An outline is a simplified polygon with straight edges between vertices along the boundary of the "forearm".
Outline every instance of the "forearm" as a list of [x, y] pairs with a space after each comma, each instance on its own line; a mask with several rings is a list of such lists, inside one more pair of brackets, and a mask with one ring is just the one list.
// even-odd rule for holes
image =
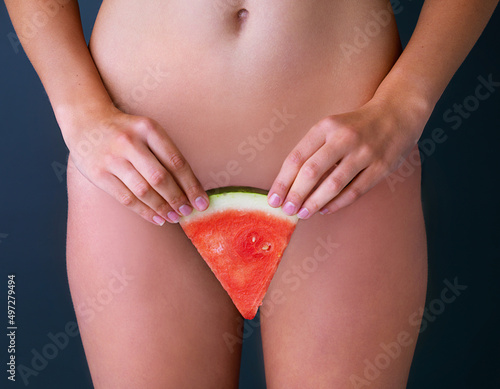
[[499, 0], [426, 0], [422, 9], [416, 28], [406, 48], [378, 89], [375, 95], [385, 100], [393, 99], [410, 112], [414, 112], [416, 116], [422, 116], [427, 119], [450, 80], [474, 45], [488, 22]]
[[[25, 51], [41, 80], [47, 93], [59, 123], [69, 123], [74, 120], [75, 116], [83, 115], [94, 110], [112, 106], [111, 100], [103, 84], [86, 44], [83, 33], [77, 0], [65, 0], [53, 1], [50, 5], [60, 7], [57, 9], [53, 8], [49, 11], [40, 6], [47, 1], [31, 1], [4, 0], [13, 24]], [[37, 14], [44, 13], [46, 22], [42, 24], [29, 34], [23, 34], [27, 22], [32, 26]]]

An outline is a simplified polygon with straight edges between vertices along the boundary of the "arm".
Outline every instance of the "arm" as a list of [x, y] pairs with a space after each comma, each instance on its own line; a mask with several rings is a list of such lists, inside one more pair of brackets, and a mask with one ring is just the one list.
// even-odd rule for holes
[[378, 89], [376, 94], [381, 97], [406, 89], [412, 90], [416, 100], [420, 100], [424, 113], [430, 115], [434, 107], [447, 85], [474, 45], [484, 29], [499, 1], [496, 0], [426, 0], [424, 4], [415, 30], [407, 46], [398, 60]]
[[[113, 104], [102, 82], [92, 59], [84, 38], [77, 1], [60, 0], [51, 3], [58, 9], [47, 10], [43, 7], [44, 1], [34, 1], [22, 2], [15, 0], [5, 0], [9, 15], [23, 47], [41, 80], [48, 95], [58, 122], [66, 124], [85, 112], [104, 108], [111, 109]], [[71, 132], [77, 130], [68, 125], [64, 125], [62, 129], [64, 138], [67, 143]], [[38, 23], [41, 27], [36, 27], [35, 22], [37, 13], [45, 15], [48, 19], [47, 23]]]
[[377, 89], [372, 99], [355, 111], [327, 117], [314, 126], [288, 156], [269, 193], [269, 204], [275, 207], [283, 205], [284, 212], [288, 214], [298, 213], [300, 217], [306, 219], [319, 210], [323, 214], [332, 213], [352, 203], [398, 167], [403, 158], [407, 156], [420, 137], [434, 107], [452, 77], [479, 37], [496, 7], [498, 0], [426, 0], [414, 32], [407, 46], [396, 63]]
[[[181, 154], [157, 122], [148, 118], [124, 114], [115, 107], [102, 81], [86, 44], [83, 33], [77, 0], [61, 0], [49, 2], [38, 0], [23, 1], [5, 0], [10, 17], [24, 49], [40, 78], [48, 95], [71, 157], [77, 168], [92, 182], [150, 222], [161, 225], [165, 220], [176, 222], [182, 212], [190, 212], [191, 204], [200, 211], [208, 205], [208, 197]], [[30, 23], [42, 14], [46, 23]], [[27, 25], [38, 26], [26, 34]], [[89, 148], [88, 136], [94, 139], [93, 145]]]

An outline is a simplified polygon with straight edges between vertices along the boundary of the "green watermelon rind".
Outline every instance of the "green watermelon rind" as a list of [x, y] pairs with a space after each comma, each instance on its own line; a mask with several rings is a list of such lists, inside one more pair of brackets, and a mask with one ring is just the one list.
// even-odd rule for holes
[[252, 211], [261, 211], [270, 216], [274, 216], [284, 220], [288, 220], [295, 224], [299, 221], [297, 215], [290, 216], [285, 214], [280, 208], [274, 208], [269, 205], [267, 201], [267, 197], [268, 191], [258, 188], [242, 186], [231, 186], [227, 187], [215, 188], [208, 191], [210, 203], [209, 207], [205, 211], [201, 211], [194, 210], [190, 215], [181, 217], [180, 222], [181, 225], [187, 224], [192, 221], [199, 220], [215, 213], [229, 210]]
[[246, 186], [228, 186], [224, 187], [214, 188], [207, 191], [208, 196], [211, 196], [219, 194], [230, 193], [250, 193], [259, 194], [267, 196], [269, 191], [264, 189]]

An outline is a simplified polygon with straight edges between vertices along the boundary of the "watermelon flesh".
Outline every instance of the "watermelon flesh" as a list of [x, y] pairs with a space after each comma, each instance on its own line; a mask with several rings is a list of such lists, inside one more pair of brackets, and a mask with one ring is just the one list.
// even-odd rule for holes
[[181, 226], [230, 297], [244, 318], [249, 319], [254, 318], [280, 262], [284, 251], [290, 240], [298, 220], [296, 216], [288, 216], [279, 209], [268, 206], [266, 194], [256, 188], [221, 188], [211, 195], [209, 190], [210, 206], [205, 212], [194, 212], [190, 215], [182, 218], [180, 222]]

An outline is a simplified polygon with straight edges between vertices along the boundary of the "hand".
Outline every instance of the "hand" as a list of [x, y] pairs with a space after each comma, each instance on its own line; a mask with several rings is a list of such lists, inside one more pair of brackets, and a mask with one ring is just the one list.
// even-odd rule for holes
[[406, 113], [402, 109], [382, 101], [372, 99], [356, 111], [326, 117], [314, 126], [291, 152], [286, 159], [269, 192], [268, 199], [269, 204], [274, 207], [282, 206], [283, 211], [289, 215], [298, 214], [299, 218], [307, 219], [318, 211], [322, 214], [330, 214], [352, 203], [398, 167], [417, 142], [424, 128], [425, 120]]
[[62, 125], [64, 137], [70, 151], [70, 157], [80, 172], [95, 185], [103, 190], [148, 221], [161, 226], [166, 220], [175, 224], [181, 215], [189, 215], [193, 207], [200, 211], [206, 210], [209, 203], [208, 197], [187, 162], [160, 125], [152, 119], [126, 114], [113, 107], [102, 112], [73, 118]]

